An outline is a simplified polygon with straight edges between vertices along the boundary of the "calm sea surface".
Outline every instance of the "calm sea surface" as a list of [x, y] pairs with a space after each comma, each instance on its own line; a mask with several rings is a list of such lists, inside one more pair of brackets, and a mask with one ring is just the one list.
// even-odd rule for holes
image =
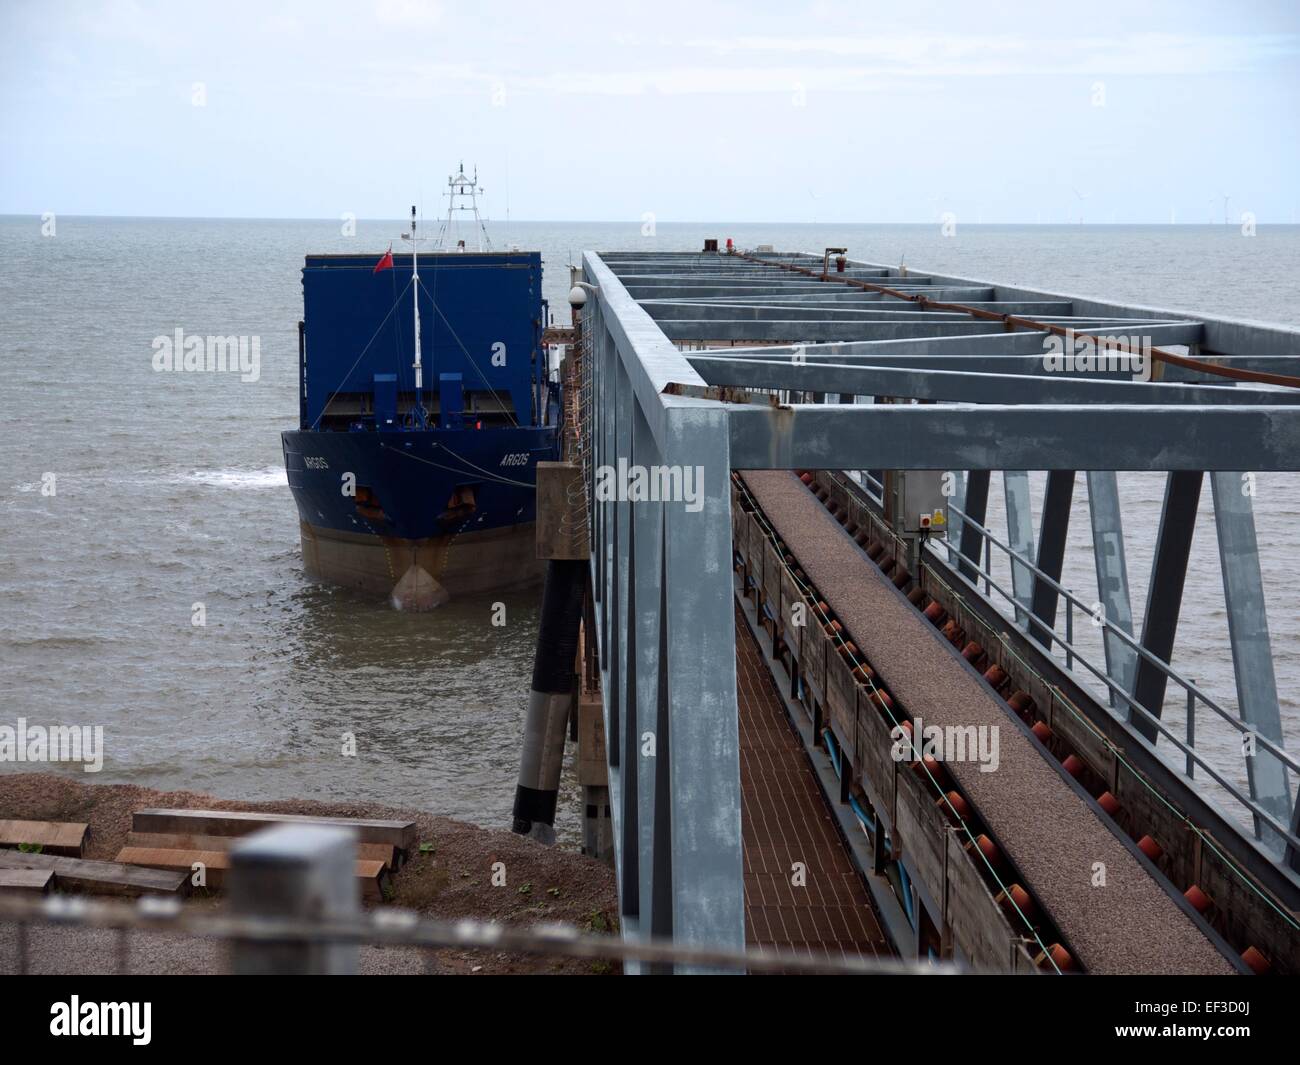
[[[43, 236], [39, 219], [6, 217], [0, 228], [0, 723], [97, 724], [105, 728], [106, 762], [97, 780], [209, 791], [225, 797], [358, 799], [414, 806], [487, 825], [508, 824], [535, 636], [534, 597], [507, 598], [507, 626], [490, 625], [490, 601], [459, 601], [433, 614], [411, 615], [309, 582], [301, 570], [295, 509], [282, 472], [279, 432], [296, 424], [296, 324], [301, 315], [300, 269], [306, 252], [384, 251], [401, 223], [360, 222], [352, 238], [332, 222], [57, 218], [56, 236]], [[544, 253], [547, 298], [563, 312], [570, 263], [586, 248], [697, 250], [708, 236], [796, 251], [845, 244], [853, 257], [1171, 308], [1300, 325], [1300, 227], [1263, 227], [1252, 240], [1225, 226], [967, 226], [945, 239], [936, 226], [659, 225], [655, 238], [642, 237], [640, 224], [516, 223], [490, 227], [494, 238]], [[1293, 592], [1300, 514], [1297, 477], [1262, 474], [1255, 500], [1277, 674], [1290, 747], [1300, 726], [1300, 612]], [[1232, 708], [1232, 667], [1207, 485], [1174, 663]], [[261, 337], [261, 377], [153, 372], [152, 341], [179, 328], [194, 333]], [[1121, 475], [1135, 614], [1141, 617], [1163, 482], [1160, 475]], [[1065, 582], [1082, 595], [1095, 595], [1083, 478], [1076, 496]], [[1240, 765], [1230, 736], [1197, 720], [1203, 741], [1231, 770]], [[563, 834], [572, 840], [577, 815], [572, 784], [562, 806]], [[357, 757], [341, 756], [345, 732], [356, 736]], [[989, 513], [1002, 515], [996, 479]], [[201, 602], [207, 625], [191, 624]], [[57, 493], [40, 491], [52, 472]]]

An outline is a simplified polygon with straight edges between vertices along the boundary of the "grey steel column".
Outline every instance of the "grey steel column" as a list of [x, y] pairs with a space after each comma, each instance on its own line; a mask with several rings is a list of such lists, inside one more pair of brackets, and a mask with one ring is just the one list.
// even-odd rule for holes
[[[962, 524], [959, 549], [962, 556], [976, 565], [980, 564], [983, 547], [984, 536], [975, 525], [985, 525], [990, 481], [990, 470], [972, 470], [967, 473], [963, 509], [969, 521]], [[964, 561], [959, 563], [960, 571], [968, 580], [974, 581], [976, 577], [976, 567]]]
[[[1188, 562], [1204, 475], [1199, 471], [1171, 471], [1168, 477], [1147, 599], [1141, 646], [1167, 664], [1172, 655]], [[1168, 675], [1143, 657], [1139, 657], [1133, 684], [1133, 699], [1157, 719], [1161, 718]], [[1155, 744], [1158, 734], [1155, 726], [1131, 706], [1129, 719], [1138, 732]]]
[[[1244, 491], [1244, 479], [1241, 473], [1217, 472], [1210, 476], [1236, 685], [1239, 717], [1256, 733], [1282, 748], [1283, 738], [1251, 496]], [[1271, 752], [1259, 746], [1253, 755], [1246, 753], [1246, 765], [1251, 796], [1281, 823], [1289, 825], [1292, 812], [1287, 767]], [[1256, 818], [1256, 836], [1280, 851], [1283, 841], [1277, 832]]]
[[[621, 696], [619, 686], [621, 663], [618, 632], [620, 604], [618, 572], [620, 541], [619, 510], [617, 500], [606, 500], [603, 504], [605, 511], [604, 541], [607, 549], [605, 580], [606, 593], [601, 614], [602, 645], [606, 670], [604, 681], [604, 701], [608, 709], [606, 741], [609, 764], [612, 769], [621, 766]], [[621, 369], [618, 359], [611, 352], [602, 411], [605, 443], [602, 465], [606, 470], [617, 468], [619, 407], [617, 390]]]
[[[667, 524], [660, 506], [659, 560], [662, 568], [657, 571], [659, 587], [655, 650], [656, 666], [656, 688], [653, 708], [653, 725], [657, 743], [663, 745], [655, 759], [653, 777], [652, 837], [654, 842], [650, 887], [652, 903], [650, 934], [658, 938], [673, 938], [676, 928], [674, 870], [673, 801], [672, 759], [660, 755], [672, 753], [672, 734], [670, 710], [668, 577], [666, 569], [667, 549]], [[742, 871], [742, 899], [741, 936], [743, 942], [743, 875]]]
[[[1300, 872], [1300, 851], [1293, 846], [1289, 846], [1286, 858], [1286, 864], [1295, 871]], [[1290, 823], [1291, 834], [1300, 838], [1300, 796], [1298, 796]]]
[[[1003, 475], [1008, 544], [1013, 551], [1032, 562], [1034, 557], [1032, 505], [1028, 471], [1004, 471]], [[1016, 611], [1016, 621], [1022, 628], [1027, 626], [1032, 599], [1032, 571], [1027, 565], [1011, 560], [1012, 593], [1019, 606]]]
[[[1049, 470], [1044, 499], [1036, 561], [1037, 570], [1059, 584], [1062, 572], [1070, 518], [1070, 512], [1076, 475], [1074, 470]], [[1030, 634], [1050, 651], [1053, 643], [1052, 629], [1055, 621], [1059, 597], [1057, 589], [1036, 575], [1031, 602]]]
[[[672, 868], [664, 859], [671, 854], [671, 838], [666, 828], [661, 836], [655, 818], [659, 753], [658, 703], [660, 698], [660, 634], [663, 552], [663, 505], [649, 499], [632, 503], [629, 549], [634, 564], [627, 615], [629, 634], [629, 691], [628, 738], [624, 765], [636, 767], [635, 803], [641, 856], [639, 872], [641, 927], [652, 935], [671, 934], [671, 895], [663, 907], [658, 906], [655, 893], [655, 871]], [[632, 449], [637, 465], [651, 469], [661, 462], [652, 433], [639, 406], [633, 406]], [[654, 747], [653, 755], [645, 755], [647, 736]], [[661, 931], [666, 918], [667, 932]]]
[[[593, 481], [588, 487], [593, 515], [593, 552], [595, 563], [595, 573], [593, 581], [593, 596], [597, 605], [604, 603], [607, 597], [606, 578], [607, 567], [605, 543], [606, 528], [606, 505], [597, 499], [594, 482], [597, 469], [605, 462], [606, 450], [605, 434], [607, 430], [605, 384], [609, 348], [608, 337], [600, 311], [597, 307], [592, 313], [589, 354], [592, 378], [591, 448], [592, 452], [591, 473]], [[604, 643], [600, 649], [602, 671], [607, 667]], [[600, 613], [601, 624], [605, 616]]]
[[950, 499], [950, 507], [948, 535], [949, 542], [954, 545], [960, 550], [961, 539], [963, 528], [961, 518], [951, 511], [951, 506], [955, 506], [959, 509], [965, 511], [965, 492], [966, 476], [965, 471], [950, 471], [954, 479], [953, 493]]
[[[618, 829], [621, 835], [621, 900], [624, 917], [635, 917], [640, 930], [640, 840], [638, 810], [637, 745], [634, 660], [635, 635], [631, 623], [635, 615], [632, 564], [634, 544], [630, 502], [623, 496], [621, 477], [616, 480], [617, 492], [611, 507], [614, 517], [614, 554], [609, 619], [611, 628], [609, 698], [611, 720], [617, 720], [617, 730], [606, 739], [611, 763], [619, 767], [620, 788], [617, 799], [621, 812]], [[613, 386], [610, 411], [615, 423], [610, 465], [617, 471], [623, 462], [632, 464], [632, 424], [635, 399], [622, 360], [615, 358], [612, 365]]]
[[668, 796], [671, 806], [673, 935], [683, 941], [743, 949], [745, 935], [738, 718], [735, 664], [735, 634], [731, 558], [730, 475], [728, 412], [717, 407], [670, 401], [666, 404], [668, 465], [703, 468], [702, 510], [690, 513], [681, 502], [665, 504], [665, 578], [667, 703], [663, 717], [670, 735], [658, 743], [658, 757], [672, 759], [667, 768]]
[[[1125, 545], [1116, 473], [1112, 471], [1088, 471], [1087, 478], [1089, 503], [1099, 601], [1102, 605], [1105, 619], [1129, 635], [1133, 635], [1133, 620], [1126, 564]], [[1103, 642], [1108, 676], [1126, 692], [1131, 691], [1137, 656], [1135, 651], [1116, 635], [1106, 631]], [[1112, 707], [1127, 709], [1127, 705], [1111, 691], [1110, 702]]]

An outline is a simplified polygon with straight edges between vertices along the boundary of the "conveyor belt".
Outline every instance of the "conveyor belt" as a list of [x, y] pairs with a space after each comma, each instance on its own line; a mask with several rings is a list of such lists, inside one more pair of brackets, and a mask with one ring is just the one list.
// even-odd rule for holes
[[[892, 694], [914, 716], [922, 716], [927, 725], [998, 726], [1001, 765], [991, 773], [970, 762], [945, 765], [1020, 870], [1088, 971], [1103, 974], [1229, 974], [1236, 970], [1041, 753], [1008, 708], [863, 553], [793, 472], [742, 472], [742, 477], [765, 515]], [[1105, 887], [1094, 887], [1094, 862], [1105, 865]]]

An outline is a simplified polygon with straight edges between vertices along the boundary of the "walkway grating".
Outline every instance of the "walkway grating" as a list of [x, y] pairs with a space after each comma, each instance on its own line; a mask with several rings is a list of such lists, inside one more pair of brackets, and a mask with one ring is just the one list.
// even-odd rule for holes
[[[860, 876], [851, 861], [802, 746], [787, 717], [782, 700], [738, 605], [736, 621], [736, 658], [740, 735], [746, 939], [748, 945], [858, 957], [893, 954]], [[806, 885], [794, 885], [796, 862], [804, 866]]]

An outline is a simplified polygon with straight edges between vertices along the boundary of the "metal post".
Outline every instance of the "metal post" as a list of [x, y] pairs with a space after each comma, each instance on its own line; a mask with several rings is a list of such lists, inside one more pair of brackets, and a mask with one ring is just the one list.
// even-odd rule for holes
[[[1201, 471], [1172, 471], [1168, 476], [1143, 625], [1142, 647], [1167, 664], [1172, 654], [1203, 479]], [[1136, 667], [1133, 688], [1133, 699], [1156, 719], [1161, 718], [1168, 674], [1141, 656]], [[1138, 732], [1155, 744], [1159, 735], [1155, 727], [1138, 709], [1130, 707], [1129, 719]]]
[[673, 933], [688, 942], [708, 942], [740, 949], [745, 935], [740, 793], [739, 737], [735, 663], [735, 631], [731, 563], [730, 468], [727, 412], [682, 401], [668, 405], [668, 467], [694, 471], [704, 478], [699, 490], [700, 511], [689, 510], [684, 502], [664, 505], [665, 546], [662, 612], [666, 617], [661, 696], [669, 737], [658, 737], [658, 755], [671, 758], [667, 776], [673, 868]]
[[[1253, 481], [1241, 473], [1217, 472], [1210, 477], [1236, 686], [1239, 717], [1255, 732], [1281, 747], [1283, 742], [1279, 705], [1259, 559], [1252, 500]], [[1290, 789], [1286, 765], [1265, 748], [1246, 753], [1246, 766], [1251, 796], [1274, 817], [1285, 825], [1291, 814]], [[1256, 836], [1280, 850], [1282, 837], [1256, 819]]]
[[984, 557], [985, 587], [985, 596], [991, 595], [992, 546], [992, 541], [986, 537], [984, 544]]
[[977, 584], [977, 570], [984, 538], [977, 526], [983, 526], [986, 518], [990, 479], [990, 470], [972, 470], [967, 473], [963, 509], [969, 521], [962, 523], [959, 551], [962, 556], [970, 562], [959, 562], [960, 573], [968, 580]]
[[[621, 774], [618, 800], [622, 813], [618, 829], [622, 837], [620, 877], [622, 912], [629, 929], [640, 927], [640, 839], [638, 801], [637, 731], [635, 709], [635, 634], [631, 624], [636, 608], [632, 579], [632, 557], [635, 546], [631, 520], [631, 504], [621, 490], [610, 504], [613, 517], [613, 551], [611, 579], [609, 656], [611, 665], [607, 700], [611, 722], [617, 722], [609, 741], [611, 765], [617, 764]], [[608, 415], [615, 424], [609, 466], [616, 470], [632, 464], [632, 412], [635, 405], [630, 384], [621, 359], [614, 358], [611, 369], [612, 387]]]
[[[1004, 471], [1003, 476], [1008, 546], [1019, 555], [1032, 562], [1034, 558], [1032, 508], [1028, 471]], [[1017, 624], [1023, 628], [1027, 626], [1032, 597], [1032, 571], [1025, 564], [1011, 559], [1012, 591], [1017, 604], [1016, 615]]]
[[[230, 897], [232, 913], [241, 916], [310, 919], [355, 919], [360, 913], [359, 884], [356, 874], [356, 834], [352, 829], [327, 825], [279, 825], [262, 830], [237, 842], [231, 850]], [[356, 974], [358, 966], [358, 947], [356, 943], [260, 941], [235, 939], [231, 945], [232, 969], [237, 975], [291, 975]]]
[[1073, 653], [1074, 631], [1073, 617], [1074, 609], [1073, 593], [1071, 590], [1066, 600], [1067, 609], [1066, 614], [1066, 670], [1073, 669]]
[[[1132, 612], [1126, 564], [1125, 544], [1115, 471], [1088, 471], [1087, 483], [1098, 594], [1106, 622], [1131, 636], [1133, 632]], [[1137, 657], [1136, 652], [1108, 628], [1102, 637], [1108, 676], [1125, 691], [1131, 690]], [[1122, 700], [1111, 690], [1110, 705], [1116, 708], [1122, 707]]]
[[[965, 494], [966, 476], [964, 471], [950, 471], [954, 481], [950, 504], [955, 506], [965, 512]], [[948, 537], [950, 543], [960, 548], [961, 538], [963, 529], [961, 517], [954, 513], [950, 513]]]
[[[1062, 574], [1075, 480], [1075, 470], [1054, 470], [1049, 472], [1044, 498], [1036, 565], [1041, 573], [1059, 583]], [[1059, 595], [1054, 587], [1035, 575], [1031, 607], [1030, 634], [1050, 651], [1053, 644], [1052, 630], [1055, 623]]]
[[[650, 857], [639, 866], [641, 927], [652, 935], [671, 935], [671, 897], [663, 907], [656, 906], [656, 877], [670, 876], [671, 866], [663, 859], [672, 846], [668, 834], [657, 840], [656, 805], [660, 761], [658, 747], [658, 689], [659, 685], [663, 502], [640, 500], [630, 505], [629, 548], [633, 569], [629, 583], [628, 627], [629, 711], [625, 765], [635, 768], [635, 791], [629, 798], [634, 802], [641, 854]], [[633, 403], [631, 444], [634, 461], [643, 468], [652, 468], [660, 462], [654, 438], [641, 410]], [[662, 841], [664, 854], [656, 845]]]

